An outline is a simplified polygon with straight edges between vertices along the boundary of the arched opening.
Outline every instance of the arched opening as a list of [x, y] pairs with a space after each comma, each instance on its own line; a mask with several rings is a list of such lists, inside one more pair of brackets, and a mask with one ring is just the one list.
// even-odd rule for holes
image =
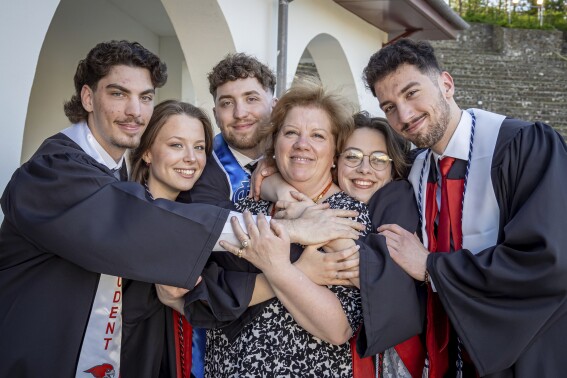
[[352, 102], [355, 106], [359, 107], [359, 101], [355, 83], [349, 64], [343, 49], [337, 39], [326, 33], [322, 33], [313, 38], [306, 47], [300, 59], [295, 75], [294, 80], [304, 76], [313, 76], [318, 77], [325, 86], [329, 88], [338, 90]]

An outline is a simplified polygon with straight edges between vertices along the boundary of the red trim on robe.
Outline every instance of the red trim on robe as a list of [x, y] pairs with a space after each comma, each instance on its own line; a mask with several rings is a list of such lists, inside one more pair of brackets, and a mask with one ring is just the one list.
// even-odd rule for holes
[[[394, 347], [398, 355], [413, 378], [422, 378], [426, 355], [422, 342], [417, 334], [409, 339], [399, 344]], [[353, 378], [370, 378], [375, 377], [374, 356], [363, 358], [360, 357], [356, 351], [356, 341], [360, 328], [355, 335], [350, 340], [350, 342], [353, 366]], [[379, 376], [383, 376], [381, 371]]]
[[[176, 374], [177, 378], [190, 377], [191, 374], [192, 362], [191, 358], [192, 354], [192, 326], [188, 322], [185, 317], [176, 311], [172, 311], [174, 324], [174, 340], [176, 357]], [[181, 367], [180, 341], [179, 334], [179, 323], [180, 317], [182, 321], [183, 337], [184, 359], [184, 363]]]

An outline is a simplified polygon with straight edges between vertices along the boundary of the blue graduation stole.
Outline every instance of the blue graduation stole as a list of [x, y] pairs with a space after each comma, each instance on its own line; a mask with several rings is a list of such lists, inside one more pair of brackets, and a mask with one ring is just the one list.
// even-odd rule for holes
[[[231, 199], [234, 204], [241, 199], [248, 196], [250, 189], [250, 176], [240, 165], [229, 148], [221, 134], [217, 134], [214, 138], [213, 145], [213, 149], [219, 161], [229, 180], [231, 189]], [[193, 328], [192, 338], [192, 366], [191, 373], [197, 378], [204, 378], [206, 334], [206, 330], [201, 328]]]
[[250, 189], [250, 176], [240, 165], [229, 148], [221, 134], [217, 134], [214, 139], [213, 146], [214, 151], [229, 179], [231, 188], [232, 197], [231, 199], [233, 203], [239, 202], [237, 201], [248, 196]]

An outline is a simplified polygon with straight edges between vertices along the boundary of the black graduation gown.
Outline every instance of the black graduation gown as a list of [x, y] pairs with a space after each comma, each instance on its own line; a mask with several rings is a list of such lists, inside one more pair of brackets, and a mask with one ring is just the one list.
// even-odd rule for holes
[[562, 138], [549, 126], [539, 123], [532, 124], [517, 121], [504, 122], [500, 130], [493, 155], [490, 173], [499, 209], [499, 232], [497, 244], [474, 255], [466, 249], [450, 253], [429, 254], [427, 267], [449, 318], [481, 376], [494, 377], [564, 377], [567, 348], [567, 230], [565, 221], [567, 212], [567, 148]]
[[[228, 211], [207, 205], [186, 205], [164, 200], [149, 201], [142, 186], [136, 183], [118, 182], [108, 168], [96, 162], [75, 143], [61, 133], [46, 140], [33, 157], [15, 172], [1, 199], [4, 218], [0, 233], [0, 376], [74, 376], [79, 352], [98, 282], [101, 273], [142, 281], [160, 283], [192, 289], [228, 217]], [[140, 349], [138, 356], [140, 363], [152, 357]]]
[[231, 209], [235, 209], [231, 199], [231, 192], [230, 185], [226, 173], [221, 167], [215, 158], [212, 155], [208, 160], [201, 176], [190, 191], [181, 194], [179, 200], [186, 202], [204, 203]]
[[[373, 233], [366, 237], [365, 243], [360, 243], [360, 287], [364, 321], [357, 342], [357, 352], [363, 357], [375, 355], [406, 340], [422, 331], [424, 318], [424, 313], [421, 306], [422, 301], [420, 293], [422, 288], [391, 259], [383, 236]], [[405, 180], [400, 180], [389, 183], [375, 193], [369, 202], [373, 230], [384, 224], [397, 224], [411, 232], [417, 231], [419, 218], [414, 194], [411, 184]]]

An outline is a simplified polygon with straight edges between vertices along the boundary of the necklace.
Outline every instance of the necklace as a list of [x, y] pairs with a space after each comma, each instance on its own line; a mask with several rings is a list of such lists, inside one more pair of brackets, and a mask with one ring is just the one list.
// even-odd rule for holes
[[318, 196], [314, 198], [312, 198], [313, 202], [316, 203], [326, 194], [332, 185], [332, 179], [328, 184]]

